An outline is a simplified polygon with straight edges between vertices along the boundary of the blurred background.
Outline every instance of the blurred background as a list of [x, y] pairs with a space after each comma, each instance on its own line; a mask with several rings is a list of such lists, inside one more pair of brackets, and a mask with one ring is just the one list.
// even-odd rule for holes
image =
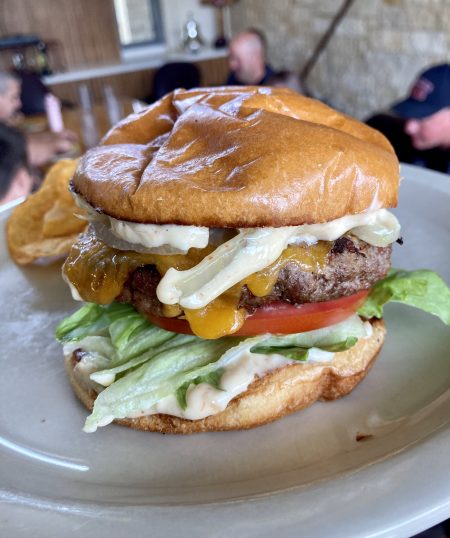
[[[0, 16], [0, 68], [30, 68], [43, 72], [46, 84], [60, 99], [77, 100], [77, 83], [86, 82], [97, 100], [101, 97], [102, 85], [109, 84], [120, 94], [141, 99], [148, 96], [156, 69], [171, 55], [175, 58], [193, 62], [201, 69], [201, 84], [217, 84], [225, 82], [227, 73], [226, 48], [215, 49], [213, 45], [222, 32], [219, 28], [219, 14], [223, 17], [225, 38], [250, 27], [261, 29], [267, 37], [269, 63], [277, 70], [301, 71], [343, 5], [348, 4], [348, 8], [307, 78], [313, 95], [326, 100], [335, 107], [359, 118], [386, 107], [406, 94], [417, 74], [427, 66], [447, 61], [450, 48], [450, 8], [447, 0], [356, 0], [352, 2], [329, 0], [251, 0], [204, 2], [197, 0], [40, 0], [2, 0]], [[186, 58], [183, 54], [183, 38], [189, 18], [197, 21], [202, 43], [193, 52], [196, 56]], [[20, 36], [34, 42], [27, 46], [7, 42], [10, 36]], [[42, 59], [42, 50], [48, 58]]]
[[176, 87], [215, 86], [226, 84], [252, 84], [284, 86], [318, 99], [379, 129], [389, 137], [401, 161], [425, 166], [447, 173], [449, 169], [450, 121], [450, 3], [445, 0], [216, 0], [3, 0], [0, 4], [0, 122], [23, 132], [31, 167], [46, 165], [62, 155], [75, 156], [97, 143], [112, 125], [132, 111], [138, 111]]

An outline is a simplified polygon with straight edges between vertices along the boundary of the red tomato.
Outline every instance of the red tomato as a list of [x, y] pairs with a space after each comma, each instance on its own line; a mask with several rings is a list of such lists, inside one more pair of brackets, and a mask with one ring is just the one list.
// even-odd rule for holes
[[[258, 310], [246, 319], [241, 329], [234, 333], [233, 336], [252, 336], [266, 333], [279, 334], [290, 334], [309, 331], [317, 329], [341, 322], [353, 314], [363, 303], [369, 292], [367, 289], [353, 295], [325, 302], [309, 303], [296, 306], [281, 302], [273, 303]], [[147, 315], [151, 322], [165, 330], [185, 334], [193, 334], [187, 321], [182, 319], [160, 317]]]

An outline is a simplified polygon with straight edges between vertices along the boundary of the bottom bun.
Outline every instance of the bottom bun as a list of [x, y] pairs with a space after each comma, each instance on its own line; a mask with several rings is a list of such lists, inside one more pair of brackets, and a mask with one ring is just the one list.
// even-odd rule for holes
[[[222, 412], [199, 420], [190, 420], [163, 414], [148, 415], [137, 418], [117, 419], [115, 423], [135, 429], [162, 433], [185, 434], [203, 432], [248, 429], [268, 423], [311, 405], [318, 400], [333, 400], [350, 393], [367, 374], [383, 344], [386, 333], [383, 320], [371, 321], [373, 331], [371, 336], [365, 339], [361, 339], [347, 351], [335, 353], [333, 360], [327, 363], [304, 363], [289, 365], [273, 371], [253, 381], [246, 391], [235, 397]], [[88, 409], [92, 410], [97, 393], [84, 385], [74, 373], [75, 362], [73, 357], [66, 362], [69, 379], [77, 396]]]

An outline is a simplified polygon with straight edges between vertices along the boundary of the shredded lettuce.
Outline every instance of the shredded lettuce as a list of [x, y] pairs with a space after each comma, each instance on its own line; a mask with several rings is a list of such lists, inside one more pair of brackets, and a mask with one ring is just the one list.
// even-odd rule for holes
[[56, 330], [56, 337], [58, 341], [62, 342], [78, 340], [91, 335], [101, 335], [105, 334], [112, 323], [117, 319], [119, 319], [135, 311], [130, 305], [115, 303], [105, 306], [103, 306], [91, 303], [87, 303], [80, 309], [60, 323]]
[[89, 354], [89, 366], [94, 370], [90, 375], [92, 380], [105, 387], [97, 396], [92, 415], [86, 420], [85, 431], [93, 431], [117, 418], [133, 416], [151, 407], [167, 396], [175, 395], [181, 408], [185, 408], [187, 390], [191, 384], [208, 383], [216, 388], [220, 388], [220, 380], [225, 369], [241, 357], [243, 353], [279, 354], [290, 360], [295, 354], [298, 360], [306, 360], [309, 349], [313, 347], [333, 352], [346, 349], [355, 343], [357, 338], [366, 336], [364, 325], [358, 316], [353, 316], [344, 322], [326, 328], [295, 335], [277, 336], [263, 335], [252, 338], [229, 337], [216, 340], [204, 340], [195, 336], [178, 334], [155, 327], [141, 316], [131, 306], [115, 304], [107, 306], [88, 304], [59, 324], [56, 332], [58, 340], [64, 345], [65, 354], [69, 354], [79, 347]]
[[[189, 348], [190, 344], [202, 342], [198, 337], [186, 335], [177, 335], [170, 333], [174, 336], [160, 345], [152, 347], [145, 352], [128, 360], [116, 366], [112, 362], [107, 369], [101, 370], [92, 374], [91, 379], [105, 386], [110, 385], [115, 379], [118, 374], [121, 374], [151, 360], [152, 360], [152, 375], [155, 377], [162, 376], [167, 376], [171, 370], [177, 371], [181, 363], [174, 358], [170, 362], [165, 358], [170, 354], [181, 352], [180, 357], [182, 356], [183, 350]], [[186, 355], [181, 362], [184, 366], [189, 367], [192, 359], [193, 363], [193, 367], [197, 366], [197, 359], [195, 355]]]
[[87, 350], [90, 354], [98, 356], [103, 358], [102, 362], [104, 368], [109, 367], [116, 357], [117, 353], [109, 337], [105, 336], [91, 335], [92, 336], [87, 336], [79, 340], [68, 341], [63, 346], [64, 354], [65, 356], [70, 355], [77, 349]]
[[[207, 375], [217, 369], [219, 359], [224, 356], [227, 349], [234, 345], [224, 338], [216, 340], [203, 340], [199, 339], [183, 346], [177, 346], [163, 352], [153, 360], [147, 361], [117, 380], [99, 394], [95, 402], [93, 412], [87, 419], [84, 429], [88, 432], [95, 431], [98, 426], [106, 424], [117, 418], [134, 416], [141, 411], [148, 409], [164, 398], [176, 393], [177, 389], [183, 385], [192, 383], [196, 378]], [[161, 361], [165, 367], [161, 370]]]
[[441, 277], [435, 272], [428, 270], [405, 271], [396, 269], [391, 269], [386, 278], [378, 282], [372, 289], [367, 299], [358, 312], [363, 317], [369, 319], [373, 317], [379, 318], [383, 317], [383, 306], [389, 302], [400, 302], [421, 309], [438, 317], [446, 324], [450, 326], [450, 290]]

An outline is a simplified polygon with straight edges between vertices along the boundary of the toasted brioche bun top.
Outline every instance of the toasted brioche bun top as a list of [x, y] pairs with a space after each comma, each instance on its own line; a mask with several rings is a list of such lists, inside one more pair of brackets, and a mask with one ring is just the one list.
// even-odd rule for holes
[[286, 226], [325, 222], [347, 215], [396, 205], [399, 179], [399, 164], [392, 147], [381, 133], [312, 99], [307, 98], [287, 89], [262, 87], [222, 87], [175, 91], [141, 112], [129, 116], [108, 132], [100, 146], [88, 151], [80, 163], [73, 179], [72, 188], [96, 209], [118, 219], [145, 223], [194, 225], [212, 227], [234, 227]]

